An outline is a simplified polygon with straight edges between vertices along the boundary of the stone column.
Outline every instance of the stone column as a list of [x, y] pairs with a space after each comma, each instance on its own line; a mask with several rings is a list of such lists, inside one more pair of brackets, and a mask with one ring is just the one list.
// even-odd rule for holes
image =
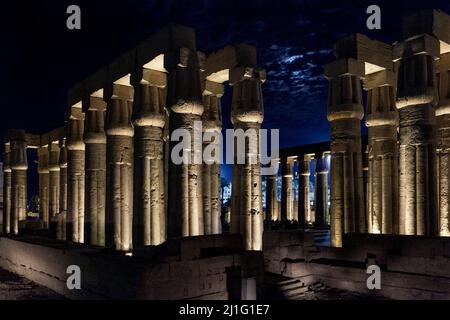
[[304, 227], [306, 221], [311, 221], [310, 193], [310, 169], [311, 155], [299, 155], [298, 158], [298, 176], [299, 180], [298, 199], [298, 218], [300, 227]]
[[3, 234], [10, 234], [11, 230], [11, 182], [11, 169], [10, 158], [11, 154], [10, 147], [10, 142], [4, 144], [3, 165], [3, 223]]
[[315, 226], [322, 227], [326, 225], [328, 221], [328, 173], [327, 158], [321, 154], [315, 156]]
[[439, 57], [439, 41], [428, 35], [421, 36], [409, 39], [399, 44], [394, 47], [394, 56], [400, 57], [397, 84], [397, 98], [396, 105], [399, 115], [399, 138], [400, 142], [399, 163], [400, 170], [399, 191], [399, 234], [414, 235], [437, 235], [437, 228], [436, 165], [436, 119], [435, 115], [436, 93], [434, 66], [435, 57]]
[[27, 171], [28, 167], [27, 158], [27, 148], [25, 132], [21, 130], [15, 130], [11, 132], [11, 156], [10, 160], [11, 172], [11, 209], [10, 232], [13, 234], [18, 234], [19, 228], [19, 221], [26, 220], [27, 208]]
[[203, 95], [203, 100], [205, 109], [202, 118], [204, 138], [203, 147], [204, 153], [212, 158], [204, 159], [203, 170], [202, 174], [204, 223], [204, 230], [205, 234], [218, 234], [222, 232], [221, 227], [220, 182], [220, 149], [221, 151], [220, 139], [222, 126], [221, 107], [220, 101], [224, 91], [223, 84], [206, 80]]
[[166, 240], [166, 220], [164, 191], [163, 136], [163, 129], [165, 125], [165, 116], [167, 78], [166, 73], [147, 69], [143, 69], [141, 74], [135, 75], [134, 93], [133, 122], [135, 128], [134, 149], [135, 147], [134, 158], [134, 237], [133, 246], [158, 245]]
[[128, 251], [132, 249], [133, 190], [133, 152], [134, 154], [133, 142], [134, 130], [131, 122], [133, 99], [133, 88], [128, 85], [113, 83], [105, 92], [105, 101], [107, 102], [106, 121], [107, 154], [106, 158], [107, 168], [106, 174], [107, 178], [106, 189], [106, 228], [105, 241], [107, 246], [111, 246], [120, 251]]
[[231, 116], [235, 131], [243, 130], [248, 138], [242, 143], [242, 151], [238, 140], [235, 144], [235, 163], [233, 167], [232, 187], [231, 232], [243, 234], [245, 250], [262, 250], [263, 218], [262, 203], [261, 170], [259, 143], [259, 131], [264, 118], [261, 85], [266, 80], [265, 71], [260, 69], [239, 67], [230, 71], [230, 83], [233, 87], [232, 110]]
[[85, 145], [83, 141], [84, 121], [82, 113], [76, 117], [72, 116], [68, 119], [67, 128], [67, 161], [68, 165], [67, 172], [67, 226], [66, 232], [69, 240], [74, 242], [83, 243], [84, 241], [84, 224], [85, 200], [84, 196], [85, 178]]
[[66, 142], [65, 138], [60, 141], [60, 154], [59, 161], [60, 171], [60, 175], [59, 212], [57, 228], [57, 240], [66, 240], [67, 238], [66, 230], [67, 218], [67, 153]]
[[84, 136], [85, 149], [85, 197], [86, 207], [85, 230], [86, 243], [98, 246], [105, 246], [105, 210], [106, 206], [105, 202], [106, 190], [106, 138], [104, 126], [104, 120], [106, 104], [101, 97], [95, 96], [88, 96], [83, 102], [86, 113]]
[[294, 204], [293, 183], [293, 158], [282, 158], [281, 162], [282, 170], [282, 181], [281, 204], [281, 220], [285, 222], [288, 221], [292, 221], [297, 220], [297, 212], [294, 218], [294, 212], [293, 208]]
[[368, 148], [369, 157], [368, 228], [368, 233], [380, 233], [387, 234], [398, 233], [398, 162], [397, 129], [398, 117], [395, 108], [395, 100], [394, 75], [392, 71], [385, 70], [366, 76], [364, 81], [366, 90], [368, 90], [366, 123], [369, 137]]
[[50, 220], [55, 220], [57, 219], [56, 215], [59, 213], [60, 187], [60, 155], [59, 142], [55, 141], [49, 143], [49, 162], [48, 166], [49, 172], [49, 216]]
[[270, 175], [266, 176], [266, 218], [269, 225], [270, 226], [271, 221], [275, 221], [279, 220], [278, 213], [277, 189], [277, 182], [278, 174], [272, 174], [274, 175]]
[[48, 146], [42, 146], [38, 148], [38, 163], [39, 185], [39, 204], [40, 218], [42, 219], [44, 228], [48, 230], [50, 222], [49, 217], [49, 178], [48, 157], [49, 153], [48, 152]]
[[439, 236], [450, 236], [450, 172], [449, 168], [450, 164], [450, 53], [441, 55], [438, 65], [437, 83], [439, 96], [439, 102], [436, 110], [437, 128], [437, 155], [438, 177], [438, 182]]
[[[171, 111], [169, 123], [170, 137], [174, 139], [173, 132], [177, 129], [184, 129], [188, 137], [183, 136], [180, 140], [187, 138], [187, 142], [171, 141], [170, 146], [169, 175], [168, 232], [171, 237], [204, 235], [202, 188], [202, 166], [201, 161], [202, 143], [198, 136], [201, 132], [201, 119], [204, 109], [202, 98], [198, 57], [196, 52], [187, 48], [182, 48], [168, 56], [166, 63], [169, 72], [168, 83], [168, 105]], [[174, 149], [181, 142], [183, 146], [182, 151], [184, 161], [174, 164], [173, 153], [180, 154], [180, 148]]]
[[364, 72], [364, 63], [353, 59], [341, 59], [326, 66], [325, 73], [330, 82], [328, 109], [327, 117], [331, 128], [331, 245], [338, 247], [342, 246], [342, 233], [355, 232], [366, 232], [366, 219], [364, 213], [364, 203], [362, 173], [361, 141], [360, 124], [363, 114], [360, 79]]

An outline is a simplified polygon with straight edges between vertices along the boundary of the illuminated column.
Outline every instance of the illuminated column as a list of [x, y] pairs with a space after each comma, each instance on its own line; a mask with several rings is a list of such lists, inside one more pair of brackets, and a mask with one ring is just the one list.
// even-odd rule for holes
[[27, 171], [28, 167], [27, 158], [27, 148], [25, 132], [21, 130], [17, 130], [11, 131], [11, 155], [10, 159], [11, 175], [11, 209], [10, 232], [14, 234], [18, 234], [19, 222], [20, 221], [26, 220], [27, 182]]
[[142, 74], [136, 75], [134, 87], [134, 99], [133, 122], [135, 128], [134, 175], [134, 237], [133, 246], [158, 245], [166, 240], [166, 221], [164, 191], [163, 139], [162, 135], [165, 124], [165, 116], [167, 78], [166, 73], [143, 68]]
[[124, 251], [128, 251], [132, 249], [133, 182], [133, 142], [134, 130], [131, 121], [133, 98], [133, 88], [129, 85], [129, 81], [123, 81], [120, 79], [107, 88], [111, 91], [105, 93], [105, 101], [107, 102], [106, 121], [107, 154], [106, 158], [107, 166], [106, 176], [107, 181], [106, 186], [106, 228], [105, 241], [107, 246], [112, 246], [117, 250]]
[[[181, 134], [183, 142], [171, 141], [170, 146], [169, 178], [168, 227], [169, 236], [174, 237], [204, 235], [202, 189], [202, 168], [201, 155], [202, 151], [201, 134], [201, 119], [204, 109], [202, 98], [200, 78], [200, 72], [197, 52], [186, 48], [182, 48], [168, 56], [166, 63], [169, 72], [168, 83], [168, 105], [171, 111], [169, 128], [171, 138], [175, 138], [174, 131]], [[182, 163], [174, 163], [174, 152], [178, 156], [182, 150], [183, 159]], [[178, 129], [183, 129], [181, 133]], [[186, 137], [187, 142], [183, 141]]]
[[397, 84], [397, 98], [396, 105], [399, 115], [399, 139], [400, 143], [399, 162], [400, 171], [399, 184], [399, 234], [416, 235], [433, 235], [437, 233], [436, 200], [436, 146], [435, 87], [434, 58], [439, 56], [439, 41], [428, 35], [422, 35], [398, 44], [394, 47], [395, 56], [399, 58], [399, 64]]
[[365, 88], [368, 92], [366, 124], [368, 128], [369, 175], [368, 198], [368, 233], [374, 233], [393, 234], [398, 233], [398, 165], [397, 129], [398, 117], [395, 108], [395, 100], [394, 75], [392, 71], [383, 70], [379, 72], [368, 75], [364, 80]]
[[60, 141], [60, 153], [59, 158], [60, 174], [59, 211], [57, 229], [57, 240], [66, 240], [67, 238], [66, 232], [67, 214], [67, 153], [66, 142], [65, 138]]
[[224, 91], [223, 84], [206, 80], [203, 95], [203, 100], [205, 109], [202, 118], [204, 137], [203, 146], [204, 154], [211, 158], [204, 159], [202, 178], [203, 196], [204, 226], [205, 234], [217, 234], [221, 233], [221, 222], [220, 217], [221, 213], [220, 196], [220, 149], [221, 151], [220, 139], [222, 126], [221, 107], [220, 100]]
[[364, 64], [354, 59], [342, 59], [325, 66], [325, 75], [330, 80], [329, 93], [328, 112], [327, 116], [331, 129], [331, 245], [338, 247], [342, 246], [342, 234], [350, 232], [365, 232], [366, 219], [364, 213], [364, 205], [362, 171], [361, 142], [360, 123], [363, 116], [363, 109], [362, 104], [360, 78], [364, 73]]
[[10, 148], [10, 143], [8, 142], [4, 144], [3, 163], [3, 220], [3, 234], [9, 234], [11, 230], [11, 220], [10, 222], [11, 216], [11, 168], [10, 159], [11, 155]]
[[277, 189], [277, 182], [278, 174], [272, 174], [274, 175], [270, 175], [266, 176], [266, 218], [269, 225], [271, 221], [275, 221], [279, 220], [278, 213]]
[[85, 146], [85, 205], [86, 209], [85, 226], [85, 242], [94, 245], [101, 246], [105, 246], [105, 210], [106, 206], [105, 202], [106, 188], [106, 137], [104, 127], [104, 120], [106, 104], [100, 96], [93, 96], [91, 95], [83, 101], [84, 107], [86, 111], [85, 116], [84, 140]]
[[282, 168], [282, 182], [281, 205], [281, 221], [290, 221], [297, 220], [297, 214], [294, 218], [293, 211], [294, 200], [293, 189], [293, 158], [282, 158], [281, 162]]
[[53, 220], [57, 218], [56, 216], [59, 212], [60, 188], [60, 165], [59, 163], [60, 159], [60, 155], [59, 142], [58, 141], [54, 142], [50, 142], [48, 150], [49, 152], [49, 160], [48, 164], [49, 174], [49, 219]]
[[67, 161], [68, 165], [67, 172], [67, 227], [66, 231], [68, 239], [74, 242], [83, 243], [84, 241], [84, 204], [85, 206], [84, 190], [85, 178], [84, 174], [85, 166], [85, 146], [83, 140], [83, 135], [84, 125], [83, 114], [79, 114], [78, 117], [70, 116], [67, 125]]
[[311, 221], [310, 194], [310, 163], [311, 159], [310, 155], [299, 155], [298, 158], [298, 173], [299, 182], [298, 193], [299, 191], [298, 200], [298, 215], [299, 223], [300, 227], [304, 227], [306, 221]]
[[442, 54], [438, 63], [438, 81], [439, 103], [436, 111], [437, 127], [437, 152], [438, 180], [439, 230], [439, 236], [450, 236], [450, 172], [449, 168], [450, 164], [450, 53]]
[[230, 83], [233, 87], [232, 110], [231, 116], [235, 131], [243, 131], [247, 137], [241, 147], [235, 141], [235, 163], [233, 167], [231, 220], [231, 232], [236, 233], [242, 233], [244, 241], [244, 249], [249, 250], [262, 250], [263, 216], [262, 203], [261, 170], [259, 143], [259, 131], [264, 118], [261, 85], [266, 79], [265, 71], [261, 69], [240, 67], [230, 71]]
[[43, 225], [45, 229], [49, 228], [49, 176], [48, 159], [48, 155], [49, 155], [47, 146], [42, 146], [38, 148], [38, 163], [39, 185], [39, 205], [40, 217], [43, 221]]
[[367, 232], [369, 232], [370, 223], [369, 222], [370, 219], [369, 214], [369, 209], [371, 206], [369, 199], [369, 156], [368, 145], [366, 145], [365, 149], [362, 155], [362, 159], [363, 179], [363, 189], [364, 201], [365, 205], [364, 207], [366, 219]]
[[328, 173], [327, 158], [322, 155], [316, 155], [315, 160], [315, 221], [315, 225], [319, 227], [326, 225], [328, 218]]

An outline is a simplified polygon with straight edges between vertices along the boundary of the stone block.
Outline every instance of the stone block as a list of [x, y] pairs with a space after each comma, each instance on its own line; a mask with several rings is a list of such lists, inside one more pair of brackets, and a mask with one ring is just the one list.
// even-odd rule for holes
[[338, 60], [352, 58], [367, 64], [365, 70], [365, 74], [371, 73], [371, 69], [377, 70], [384, 69], [393, 69], [392, 60], [392, 46], [376, 40], [371, 39], [365, 35], [359, 34], [354, 34], [339, 40], [335, 45], [335, 53]]
[[393, 55], [393, 59], [397, 60], [402, 58], [405, 48], [410, 48], [414, 54], [427, 54], [432, 56], [437, 59], [440, 55], [440, 44], [438, 40], [434, 37], [427, 34], [416, 36], [408, 39], [402, 42], [398, 42], [394, 44]]
[[324, 67], [324, 75], [329, 79], [335, 78], [344, 75], [355, 75], [359, 77], [364, 77], [365, 73], [365, 67], [364, 62], [351, 58], [347, 59], [342, 59], [334, 61]]
[[427, 9], [405, 16], [402, 24], [404, 37], [407, 38], [420, 34], [426, 33], [427, 34], [433, 35], [440, 40], [441, 53], [448, 52], [450, 41], [450, 16], [441, 10], [437, 10]]
[[390, 70], [383, 70], [378, 72], [367, 75], [365, 77], [363, 80], [364, 89], [366, 90], [370, 90], [377, 87], [384, 86], [396, 86], [396, 81], [394, 72]]

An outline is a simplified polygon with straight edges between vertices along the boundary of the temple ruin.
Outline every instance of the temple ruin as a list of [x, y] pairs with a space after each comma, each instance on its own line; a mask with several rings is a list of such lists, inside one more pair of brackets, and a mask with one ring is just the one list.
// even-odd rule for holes
[[[69, 92], [65, 125], [40, 135], [21, 130], [9, 130], [4, 141], [3, 168], [3, 214], [0, 247], [0, 266], [28, 276], [70, 297], [99, 296], [156, 299], [200, 298], [213, 299], [260, 299], [264, 294], [264, 272], [295, 280], [304, 286], [315, 281], [322, 281], [336, 287], [365, 292], [366, 265], [379, 264], [386, 280], [383, 295], [392, 298], [417, 297], [450, 299], [450, 246], [450, 16], [440, 10], [426, 10], [403, 18], [403, 39], [389, 45], [358, 33], [339, 40], [334, 46], [335, 60], [324, 66], [324, 75], [329, 82], [327, 118], [331, 129], [330, 142], [279, 150], [280, 174], [262, 176], [258, 149], [255, 164], [248, 161], [256, 154], [245, 142], [245, 164], [233, 164], [230, 231], [224, 233], [220, 196], [220, 163], [172, 163], [170, 155], [176, 143], [170, 138], [175, 130], [182, 128], [193, 133], [196, 123], [201, 122], [204, 130], [222, 131], [222, 97], [227, 83], [232, 89], [231, 118], [234, 129], [260, 129], [264, 119], [263, 84], [266, 78], [265, 70], [258, 66], [255, 47], [244, 44], [231, 45], [210, 54], [197, 51], [194, 29], [177, 25], [166, 27], [75, 86]], [[27, 220], [27, 148], [36, 150], [38, 157], [39, 191], [39, 220]], [[77, 262], [89, 276], [86, 293], [72, 293], [63, 288], [65, 266]], [[216, 140], [194, 141], [183, 157], [193, 158]], [[117, 286], [105, 283], [119, 270], [136, 277], [136, 284], [128, 285], [125, 278], [118, 280]], [[55, 279], [40, 279], [38, 275], [23, 270], [20, 265], [53, 274]], [[60, 258], [48, 266], [39, 261], [53, 256]], [[110, 263], [115, 264], [101, 276], [97, 270]], [[363, 118], [368, 129], [367, 138], [360, 133]], [[183, 278], [188, 278], [181, 291], [173, 290]], [[281, 202], [276, 198], [279, 178], [281, 182]], [[318, 234], [330, 239], [318, 245]], [[123, 294], [113, 291], [121, 285], [127, 288]], [[13, 256], [21, 250], [28, 252], [21, 257]], [[408, 293], [409, 284], [414, 284], [414, 293]], [[26, 248], [33, 245], [40, 248], [31, 252]], [[263, 181], [265, 185], [265, 209], [263, 205]]]

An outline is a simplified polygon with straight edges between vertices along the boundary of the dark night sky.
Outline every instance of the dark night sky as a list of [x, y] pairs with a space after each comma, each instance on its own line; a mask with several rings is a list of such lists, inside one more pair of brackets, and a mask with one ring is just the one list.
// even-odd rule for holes
[[[327, 82], [322, 75], [322, 65], [333, 60], [332, 46], [337, 39], [350, 33], [359, 32], [390, 43], [400, 38], [400, 18], [403, 13], [431, 7], [442, 9], [450, 13], [450, 0], [355, 1], [301, 0], [151, 0], [108, 1], [100, 0], [81, 1], [77, 0], [25, 1], [8, 1], [7, 9], [2, 9], [0, 59], [4, 72], [0, 82], [2, 92], [0, 126], [1, 135], [9, 128], [24, 128], [30, 132], [41, 133], [62, 125], [67, 104], [67, 93], [69, 88], [145, 38], [165, 24], [175, 22], [197, 28], [197, 49], [207, 53], [219, 49], [229, 43], [245, 42], [257, 46], [259, 65], [267, 70], [268, 79], [263, 88], [266, 128], [281, 128], [281, 147], [312, 143], [330, 139], [326, 116]], [[71, 4], [79, 4], [82, 12], [82, 31], [69, 31], [66, 27], [66, 7]], [[366, 29], [366, 7], [376, 3], [382, 8], [382, 29], [372, 32]], [[224, 125], [230, 127], [229, 114], [230, 98], [228, 93], [223, 100], [224, 116]]]

